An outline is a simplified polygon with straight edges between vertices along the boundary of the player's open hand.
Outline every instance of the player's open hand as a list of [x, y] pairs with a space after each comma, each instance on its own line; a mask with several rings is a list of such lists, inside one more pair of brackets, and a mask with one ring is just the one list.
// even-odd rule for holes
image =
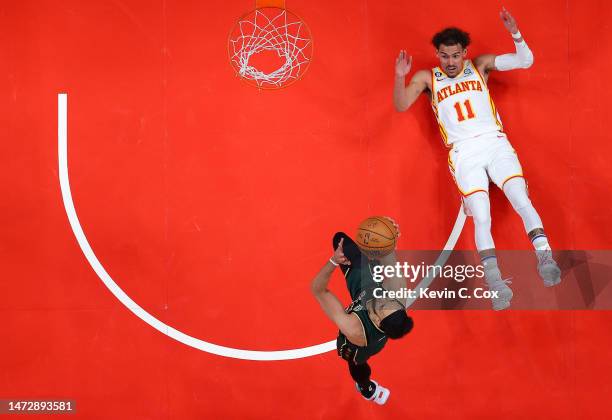
[[335, 263], [345, 265], [351, 265], [351, 263], [349, 259], [344, 255], [343, 250], [343, 246], [344, 238], [341, 238], [339, 244], [332, 257], [332, 259]]
[[395, 72], [396, 76], [400, 77], [404, 77], [410, 72], [412, 61], [412, 56], [407, 56], [406, 50], [401, 50], [396, 60], [395, 67]]
[[516, 21], [509, 11], [506, 10], [504, 6], [500, 12], [500, 18], [502, 19], [503, 23], [507, 30], [513, 34], [514, 34], [518, 31], [518, 27]]

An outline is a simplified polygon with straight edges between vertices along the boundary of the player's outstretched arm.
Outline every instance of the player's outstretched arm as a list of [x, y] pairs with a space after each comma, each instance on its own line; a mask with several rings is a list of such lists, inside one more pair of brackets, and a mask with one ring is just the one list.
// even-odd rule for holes
[[357, 345], [364, 345], [365, 341], [360, 322], [357, 318], [346, 313], [339, 299], [331, 292], [327, 288], [332, 274], [334, 270], [339, 264], [350, 265], [350, 262], [343, 252], [343, 239], [341, 239], [339, 245], [334, 254], [321, 269], [311, 283], [311, 290], [323, 310], [328, 317], [350, 341]]
[[402, 50], [396, 59], [395, 66], [395, 73], [394, 94], [393, 99], [396, 110], [401, 112], [405, 111], [415, 102], [418, 97], [427, 87], [427, 82], [429, 75], [427, 71], [422, 70], [415, 73], [408, 85], [405, 84], [405, 79], [411, 68], [412, 60], [412, 56], [407, 56], [406, 51]]
[[501, 9], [500, 16], [506, 29], [510, 32], [515, 44], [516, 53], [512, 53], [500, 55], [487, 54], [479, 56], [474, 60], [474, 64], [482, 71], [486, 73], [494, 70], [505, 71], [523, 68], [529, 68], [533, 63], [534, 59], [533, 54], [527, 45], [519, 30], [515, 18], [504, 8]]

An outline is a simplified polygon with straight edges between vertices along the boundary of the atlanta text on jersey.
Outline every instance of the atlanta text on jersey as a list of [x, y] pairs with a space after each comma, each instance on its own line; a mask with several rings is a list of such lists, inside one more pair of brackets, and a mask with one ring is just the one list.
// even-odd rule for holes
[[459, 93], [472, 90], [479, 91], [483, 91], [481, 82], [479, 81], [470, 80], [457, 83], [453, 86], [447, 86], [441, 89], [437, 93], [437, 97], [438, 103], [451, 96]]

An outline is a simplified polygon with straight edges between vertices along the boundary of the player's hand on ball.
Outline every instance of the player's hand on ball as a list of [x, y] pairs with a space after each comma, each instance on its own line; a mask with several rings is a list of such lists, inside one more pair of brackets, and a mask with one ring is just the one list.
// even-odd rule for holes
[[344, 238], [341, 238], [339, 244], [332, 257], [332, 259], [335, 263], [345, 265], [351, 265], [351, 263], [349, 259], [344, 255], [343, 250], [343, 244]]
[[407, 55], [405, 50], [401, 50], [396, 60], [395, 67], [395, 72], [396, 76], [400, 77], [404, 77], [410, 72], [412, 61], [412, 57]]
[[503, 7], [501, 11], [500, 12], [500, 18], [502, 19], [503, 23], [507, 30], [513, 34], [514, 34], [518, 31], [518, 27], [516, 21], [510, 13]]

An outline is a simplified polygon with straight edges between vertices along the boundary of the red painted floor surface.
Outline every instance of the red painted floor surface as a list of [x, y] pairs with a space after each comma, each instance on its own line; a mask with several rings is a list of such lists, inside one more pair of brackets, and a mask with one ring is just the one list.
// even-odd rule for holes
[[[8, 2], [0, 7], [0, 120], [2, 124], [2, 214], [5, 220], [0, 239], [3, 267], [0, 312], [4, 321], [0, 353], [0, 398], [75, 398], [78, 418], [173, 419], [200, 418], [415, 418], [455, 419], [610, 418], [611, 364], [610, 312], [414, 312], [416, 327], [408, 339], [393, 343], [372, 361], [373, 377], [391, 389], [391, 398], [384, 408], [363, 401], [354, 389], [344, 363], [333, 353], [293, 361], [259, 362], [228, 359], [189, 348], [152, 329], [126, 309], [107, 290], [86, 261], [68, 224], [59, 189], [57, 151], [57, 93], [69, 93], [69, 164], [72, 192], [80, 222], [97, 256], [117, 283], [148, 312], [183, 332], [220, 345], [257, 350], [284, 350], [333, 340], [336, 332], [309, 293], [309, 281], [330, 254], [330, 237], [336, 229], [351, 232], [360, 220], [371, 214], [391, 214], [402, 224], [401, 248], [436, 249], [445, 243], [459, 207], [459, 198], [446, 167], [446, 154], [425, 97], [406, 114], [395, 113], [391, 103], [394, 58], [402, 47], [413, 55], [415, 69], [436, 65], [429, 37], [449, 23], [466, 28], [475, 40], [469, 54], [512, 52], [512, 43], [498, 18], [498, 4], [482, 1], [451, 7], [442, 2], [419, 5], [402, 2], [288, 0], [287, 6], [307, 22], [315, 40], [314, 59], [304, 78], [289, 88], [272, 92], [260, 91], [237, 80], [227, 60], [227, 36], [235, 20], [253, 6], [251, 2], [47, 1]], [[489, 84], [509, 136], [522, 161], [534, 204], [539, 210], [555, 249], [607, 249], [612, 245], [610, 193], [612, 185], [607, 103], [611, 45], [606, 27], [612, 8], [605, 1], [506, 2], [535, 54], [535, 64], [530, 70], [494, 74]], [[529, 249], [520, 221], [498, 190], [492, 193], [495, 244], [502, 249]], [[468, 221], [457, 248], [473, 249], [472, 224]], [[335, 276], [333, 288], [347, 300], [340, 276]]]

